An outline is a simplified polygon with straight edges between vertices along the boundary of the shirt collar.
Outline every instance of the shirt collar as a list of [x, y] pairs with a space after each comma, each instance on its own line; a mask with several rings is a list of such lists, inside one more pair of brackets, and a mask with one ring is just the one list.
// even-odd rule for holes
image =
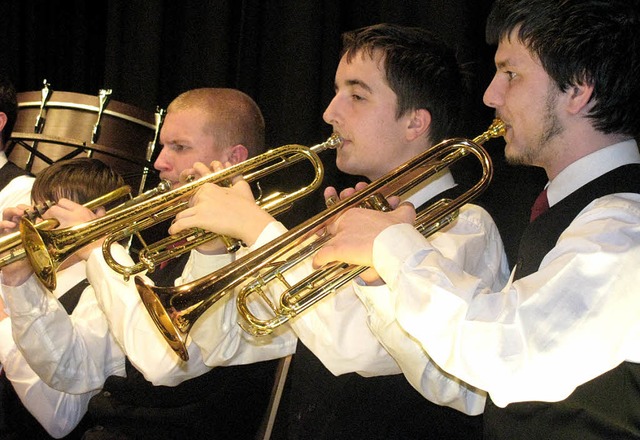
[[432, 198], [445, 191], [456, 186], [456, 184], [452, 175], [447, 168], [442, 170], [442, 171], [434, 175], [425, 183], [413, 189], [405, 194], [402, 198], [403, 201], [411, 202], [415, 207], [419, 207]]
[[8, 160], [5, 152], [4, 151], [0, 151], [0, 168], [4, 167], [8, 162]]
[[549, 205], [552, 206], [576, 190], [593, 180], [623, 165], [635, 163], [640, 163], [640, 153], [636, 141], [632, 139], [614, 144], [596, 151], [572, 163], [559, 173], [547, 186], [547, 196], [549, 201]]

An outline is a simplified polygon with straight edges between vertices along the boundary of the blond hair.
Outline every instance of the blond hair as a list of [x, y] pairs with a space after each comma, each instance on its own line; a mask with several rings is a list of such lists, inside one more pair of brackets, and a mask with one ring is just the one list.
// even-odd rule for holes
[[197, 88], [183, 93], [174, 99], [167, 108], [167, 112], [177, 111], [196, 108], [207, 113], [210, 123], [206, 128], [212, 136], [216, 138], [218, 144], [225, 146], [242, 145], [246, 147], [249, 152], [249, 157], [259, 154], [264, 150], [265, 142], [265, 124], [263, 116], [258, 106], [253, 99], [246, 94], [236, 89], [226, 88]]

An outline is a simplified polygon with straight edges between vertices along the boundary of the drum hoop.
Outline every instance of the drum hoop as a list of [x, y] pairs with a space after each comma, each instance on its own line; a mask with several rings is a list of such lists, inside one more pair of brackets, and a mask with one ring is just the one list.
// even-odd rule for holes
[[[58, 101], [48, 101], [45, 107], [45, 109], [57, 107], [57, 108], [76, 109], [99, 112], [99, 107], [85, 104], [81, 104]], [[102, 114], [107, 114], [113, 116], [144, 126], [153, 130], [155, 129], [155, 125], [137, 118], [128, 115], [123, 113], [113, 111], [108, 109], [104, 109]], [[31, 101], [27, 102], [22, 102], [18, 103], [18, 108], [27, 107], [39, 107], [42, 103], [38, 101]]]
[[58, 144], [79, 149], [90, 150], [122, 160], [128, 161], [136, 165], [151, 169], [153, 167], [153, 163], [144, 159], [134, 158], [126, 158], [121, 155], [121, 151], [114, 148], [99, 144], [92, 143], [88, 144], [84, 141], [80, 141], [73, 139], [34, 133], [13, 132], [8, 141], [16, 143], [27, 141]]

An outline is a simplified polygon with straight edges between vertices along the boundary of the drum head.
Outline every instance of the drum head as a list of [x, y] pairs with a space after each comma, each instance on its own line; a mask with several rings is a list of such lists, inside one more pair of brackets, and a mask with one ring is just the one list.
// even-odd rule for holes
[[[130, 105], [108, 99], [101, 104], [101, 97], [69, 92], [52, 91], [44, 106], [42, 105], [43, 93], [39, 91], [18, 93], [18, 118], [6, 150], [10, 160], [31, 173], [35, 174], [56, 161], [76, 157], [94, 157], [108, 164], [121, 174], [134, 193], [153, 186], [157, 181], [153, 167], [146, 157], [151, 158], [150, 146], [154, 138], [156, 124], [154, 114]], [[148, 171], [151, 175], [145, 176]]]

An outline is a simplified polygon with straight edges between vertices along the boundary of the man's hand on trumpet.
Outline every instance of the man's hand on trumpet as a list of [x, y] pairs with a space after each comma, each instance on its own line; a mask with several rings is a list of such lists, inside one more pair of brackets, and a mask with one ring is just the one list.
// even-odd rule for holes
[[[27, 259], [21, 259], [2, 268], [2, 283], [6, 285], [21, 285], [30, 277], [33, 271]], [[13, 233], [18, 231], [20, 221], [26, 210], [31, 207], [27, 205], [20, 205], [16, 207], [7, 208], [3, 211], [0, 223], [1, 235]]]
[[[335, 261], [340, 261], [361, 266], [373, 266], [372, 258], [374, 241], [378, 234], [388, 227], [396, 224], [405, 223], [413, 224], [416, 215], [415, 210], [411, 204], [407, 203], [400, 204], [399, 197], [390, 197], [387, 201], [394, 210], [389, 212], [383, 212], [372, 209], [358, 208], [348, 209], [327, 227], [327, 231], [332, 237], [316, 254], [313, 260], [313, 264], [316, 268]], [[374, 270], [369, 269], [360, 276], [367, 284], [378, 284], [382, 281]], [[367, 183], [358, 183], [355, 188], [348, 188], [340, 192], [340, 200], [351, 196], [356, 192], [366, 187]], [[325, 200], [334, 200], [338, 197], [336, 189], [329, 186], [324, 192]]]
[[19, 205], [16, 207], [12, 207], [4, 209], [2, 215], [2, 221], [0, 221], [0, 235], [4, 235], [16, 232], [18, 231], [20, 221], [22, 217], [30, 206], [26, 205]]
[[[267, 224], [274, 220], [272, 216], [257, 205], [249, 184], [240, 177], [236, 177], [230, 182], [230, 186], [222, 186], [210, 183], [203, 184], [191, 198], [188, 208], [180, 212], [168, 232], [173, 235], [190, 228], [200, 228], [233, 238], [239, 239], [249, 246], [253, 244]], [[184, 171], [181, 179], [189, 175], [200, 177], [212, 171], [218, 171], [224, 168], [220, 162], [214, 161], [209, 168], [200, 163], [196, 163], [192, 169]], [[199, 251], [205, 253], [216, 253], [220, 248], [219, 239], [198, 247]]]
[[[60, 224], [57, 229], [67, 228], [90, 221], [105, 215], [106, 211], [104, 207], [99, 207], [93, 211], [80, 204], [65, 198], [60, 198], [54, 206], [50, 207], [42, 216], [43, 219], [56, 219]], [[102, 246], [105, 237], [96, 240], [80, 249], [72, 256], [62, 264], [61, 268], [67, 267], [78, 260], [76, 258], [87, 260], [92, 250]]]
[[324, 197], [326, 206], [329, 207], [341, 200], [345, 199], [351, 196], [357, 192], [367, 187], [368, 184], [365, 182], [358, 182], [354, 188], [345, 188], [338, 195], [337, 189], [333, 187], [327, 187], [324, 191]]

